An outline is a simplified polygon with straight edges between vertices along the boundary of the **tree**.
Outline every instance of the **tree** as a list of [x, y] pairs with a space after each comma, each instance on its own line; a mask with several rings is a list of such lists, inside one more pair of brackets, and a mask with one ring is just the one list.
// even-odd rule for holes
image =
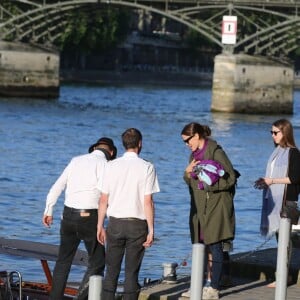
[[112, 8], [94, 10], [92, 6], [92, 10], [82, 9], [71, 12], [68, 18], [68, 24], [66, 27], [65, 31], [61, 36], [57, 44], [63, 51], [74, 51], [86, 54], [91, 53], [95, 51], [100, 52], [115, 47], [125, 39], [129, 31], [129, 25], [130, 15], [128, 11], [124, 9]]

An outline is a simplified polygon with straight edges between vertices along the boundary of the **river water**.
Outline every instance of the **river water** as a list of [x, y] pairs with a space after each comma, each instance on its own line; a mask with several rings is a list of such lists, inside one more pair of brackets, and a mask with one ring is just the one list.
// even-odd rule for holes
[[[191, 247], [188, 228], [189, 198], [187, 189], [182, 179], [183, 171], [187, 163], [189, 151], [182, 141], [180, 135], [181, 130], [185, 124], [194, 121], [207, 124], [211, 127], [214, 137], [224, 148], [235, 167], [241, 173], [235, 199], [237, 225], [233, 253], [254, 250], [266, 241], [259, 234], [261, 199], [261, 192], [253, 188], [253, 181], [263, 175], [267, 159], [273, 148], [270, 132], [271, 122], [284, 116], [291, 120], [294, 126], [296, 139], [300, 146], [300, 91], [295, 91], [294, 104], [294, 115], [288, 116], [249, 115], [218, 113], [210, 113], [211, 90], [207, 88], [145, 87], [128, 86], [124, 87], [81, 85], [62, 85], [59, 99], [54, 100], [6, 98], [0, 98], [0, 132], [1, 136], [0, 149], [0, 235], [7, 238], [22, 239], [55, 244], [59, 243], [59, 221], [63, 203], [63, 196], [59, 199], [55, 209], [53, 226], [48, 230], [41, 223], [47, 193], [50, 187], [73, 156], [87, 152], [89, 146], [102, 136], [112, 137], [118, 147], [119, 155], [124, 152], [120, 140], [121, 133], [128, 127], [137, 127], [142, 131], [144, 138], [141, 156], [155, 164], [160, 182], [161, 192], [155, 195], [156, 211], [155, 222], [156, 226], [155, 243], [146, 253], [140, 274], [141, 278], [159, 279], [163, 274], [163, 263], [176, 262], [180, 264], [186, 259], [188, 264], [177, 269], [177, 275], [182, 276], [190, 274], [191, 258]], [[1, 255], [0, 270], [20, 270], [25, 280], [46, 280], [41, 274], [41, 267], [38, 261]], [[84, 269], [80, 267], [73, 267], [69, 278], [76, 281], [81, 278]], [[277, 245], [273, 239], [262, 247], [273, 247]]]

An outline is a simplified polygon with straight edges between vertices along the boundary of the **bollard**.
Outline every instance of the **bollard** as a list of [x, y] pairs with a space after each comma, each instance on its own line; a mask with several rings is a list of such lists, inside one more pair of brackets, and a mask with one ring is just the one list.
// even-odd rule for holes
[[291, 220], [287, 218], [281, 218], [280, 221], [279, 233], [278, 246], [277, 258], [276, 275], [276, 281], [275, 300], [285, 300], [287, 293], [287, 280], [289, 264], [289, 252], [290, 240], [291, 224]]
[[94, 276], [90, 276], [89, 281], [89, 289], [88, 300], [101, 300], [102, 282], [102, 277], [98, 275], [92, 275]]
[[168, 283], [176, 283], [177, 281], [176, 269], [178, 266], [178, 264], [176, 263], [163, 263], [164, 270], [163, 275], [163, 282]]
[[204, 244], [196, 243], [198, 244], [193, 244], [192, 251], [192, 256], [191, 277], [191, 294], [190, 299], [193, 300], [197, 300], [202, 299], [203, 278], [204, 270], [204, 264], [205, 246]]

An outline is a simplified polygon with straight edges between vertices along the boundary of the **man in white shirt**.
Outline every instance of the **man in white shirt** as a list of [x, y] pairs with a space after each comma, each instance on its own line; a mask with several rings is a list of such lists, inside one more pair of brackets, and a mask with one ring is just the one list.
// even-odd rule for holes
[[49, 300], [62, 300], [68, 277], [74, 256], [78, 248], [79, 244], [83, 241], [88, 254], [88, 266], [78, 291], [77, 299], [87, 299], [89, 278], [92, 275], [103, 275], [105, 264], [105, 249], [97, 240], [98, 205], [104, 173], [108, 160], [115, 156], [116, 148], [113, 142], [110, 138], [103, 137], [90, 147], [89, 154], [80, 155], [73, 158], [51, 188], [47, 196], [45, 209], [43, 219], [43, 224], [49, 228], [53, 221], [53, 208], [62, 192], [65, 190], [64, 210], [61, 222], [60, 233], [60, 244], [58, 256], [53, 273], [53, 282]]
[[[122, 135], [122, 139], [123, 145], [126, 151], [123, 156], [108, 163], [101, 191], [101, 195], [98, 212], [98, 228], [97, 233], [98, 241], [104, 245], [106, 241], [106, 272], [103, 284], [102, 299], [107, 300], [114, 300], [123, 257], [125, 254], [125, 279], [123, 300], [137, 300], [140, 288], [138, 277], [144, 254], [146, 248], [152, 245], [154, 238], [154, 206], [152, 194], [160, 191], [155, 169], [153, 164], [140, 158], [139, 154], [142, 148], [142, 135], [138, 129], [130, 128], [125, 131]], [[104, 229], [104, 219], [107, 214], [108, 220], [107, 230]]]

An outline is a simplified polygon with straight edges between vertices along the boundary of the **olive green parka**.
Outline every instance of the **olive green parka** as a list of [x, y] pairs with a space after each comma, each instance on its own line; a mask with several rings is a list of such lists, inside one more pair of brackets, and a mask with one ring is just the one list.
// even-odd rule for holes
[[[192, 178], [188, 173], [184, 172], [184, 179], [188, 186], [191, 197], [190, 222], [190, 230], [192, 243], [199, 243], [202, 238], [206, 245], [230, 239], [234, 239], [235, 231], [235, 215], [233, 199], [235, 191], [236, 177], [232, 164], [224, 151], [214, 140], [208, 139], [208, 144], [204, 154], [204, 159], [214, 160], [220, 163], [223, 167], [225, 171], [225, 175], [218, 180], [218, 182], [211, 186], [205, 186], [205, 190], [200, 190], [198, 187], [198, 180]], [[193, 159], [191, 154], [190, 161]]]

